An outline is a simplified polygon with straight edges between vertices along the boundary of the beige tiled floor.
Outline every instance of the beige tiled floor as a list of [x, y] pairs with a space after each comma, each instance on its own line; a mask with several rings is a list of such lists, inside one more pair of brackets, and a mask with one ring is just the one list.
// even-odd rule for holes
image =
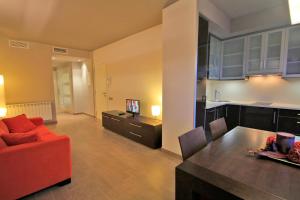
[[49, 128], [59, 133], [66, 134], [72, 138], [72, 163], [73, 168], [72, 183], [61, 187], [53, 187], [30, 196], [25, 199], [38, 199], [63, 200], [67, 199], [90, 200], [115, 200], [171, 200], [175, 199], [175, 168], [181, 161], [181, 160], [166, 153], [159, 150], [154, 150], [129, 140], [102, 128], [100, 124], [93, 118], [83, 115], [59, 115], [58, 120], [59, 124], [49, 126]]

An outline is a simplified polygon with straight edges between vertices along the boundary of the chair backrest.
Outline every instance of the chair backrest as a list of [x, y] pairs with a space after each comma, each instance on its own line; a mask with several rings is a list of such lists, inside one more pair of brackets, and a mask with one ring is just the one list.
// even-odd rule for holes
[[211, 132], [212, 138], [212, 140], [215, 140], [224, 135], [228, 131], [226, 123], [224, 118], [220, 118], [220, 119], [214, 121], [209, 124]]
[[191, 156], [195, 153], [200, 150], [207, 145], [207, 142], [206, 137], [204, 132], [203, 127], [198, 127], [180, 136], [179, 137], [179, 141], [181, 149], [182, 155], [183, 160], [185, 160]]

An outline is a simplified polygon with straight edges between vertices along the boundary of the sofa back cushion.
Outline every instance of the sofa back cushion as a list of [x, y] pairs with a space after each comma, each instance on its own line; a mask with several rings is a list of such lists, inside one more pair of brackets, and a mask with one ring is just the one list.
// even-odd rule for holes
[[2, 138], [1, 136], [0, 138], [0, 150], [6, 147], [7, 147], [7, 145], [3, 139]]
[[7, 126], [8, 128], [11, 133], [22, 133], [27, 132], [32, 130], [37, 127], [36, 126], [31, 120], [29, 120], [25, 114], [23, 114], [15, 117], [9, 118], [7, 118], [3, 119], [3, 121]]
[[35, 133], [15, 133], [13, 134], [5, 134], [1, 136], [2, 138], [8, 146], [18, 145], [21, 144], [34, 142], [38, 141], [38, 135]]
[[0, 121], [0, 135], [4, 134], [8, 134], [9, 132], [8, 128], [5, 123], [1, 120]]

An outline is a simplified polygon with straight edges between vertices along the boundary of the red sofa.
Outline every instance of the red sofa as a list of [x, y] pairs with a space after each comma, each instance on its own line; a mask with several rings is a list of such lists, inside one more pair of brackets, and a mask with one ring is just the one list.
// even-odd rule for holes
[[66, 136], [59, 136], [49, 130], [44, 124], [42, 118], [29, 119], [37, 126], [34, 130], [28, 131], [37, 133], [39, 137], [39, 141], [35, 142], [6, 147], [0, 149], [0, 199], [3, 200], [17, 199], [54, 185], [63, 185], [71, 182], [71, 155], [70, 138]]

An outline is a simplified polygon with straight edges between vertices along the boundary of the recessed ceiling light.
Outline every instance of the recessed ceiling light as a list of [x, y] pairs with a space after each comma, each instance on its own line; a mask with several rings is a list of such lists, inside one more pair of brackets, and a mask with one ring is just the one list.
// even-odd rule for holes
[[289, 7], [291, 22], [292, 26], [294, 24], [296, 24], [300, 23], [300, 0], [289, 0]]

